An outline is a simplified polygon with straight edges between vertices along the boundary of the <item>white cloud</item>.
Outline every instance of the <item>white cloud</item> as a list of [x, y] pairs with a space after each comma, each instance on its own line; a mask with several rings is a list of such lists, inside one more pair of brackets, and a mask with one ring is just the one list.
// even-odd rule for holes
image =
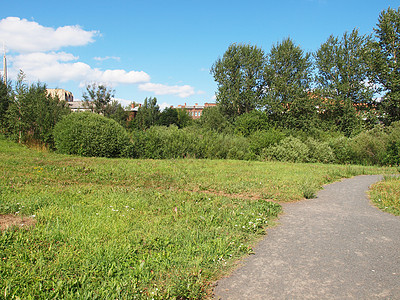
[[112, 56], [107, 56], [105, 57], [94, 57], [93, 59], [97, 61], [99, 61], [112, 60], [120, 61], [120, 57]]
[[39, 52], [37, 53], [21, 54], [16, 56], [10, 57], [14, 71], [22, 69], [31, 80], [49, 81], [52, 82], [58, 81], [62, 82], [71, 81], [88, 82], [95, 82], [113, 84], [136, 84], [150, 81], [150, 76], [146, 73], [142, 71], [108, 70], [102, 70], [92, 67], [85, 63], [77, 61], [79, 58], [64, 52], [57, 52], [43, 53]]
[[[23, 70], [29, 80], [34, 81], [39, 80], [43, 82], [57, 82], [78, 81], [81, 88], [88, 82], [96, 82], [115, 86], [119, 84], [139, 84], [139, 90], [152, 92], [156, 95], [176, 95], [183, 98], [196, 94], [194, 88], [188, 85], [175, 85], [171, 86], [162, 84], [150, 83], [150, 77], [145, 71], [140, 71], [117, 69], [104, 70], [92, 67], [87, 63], [79, 61], [79, 57], [72, 54], [60, 51], [63, 47], [74, 46], [83, 46], [93, 42], [95, 37], [99, 35], [99, 31], [86, 31], [77, 25], [54, 28], [43, 26], [36, 22], [16, 17], [9, 17], [0, 20], [0, 43], [4, 41], [9, 52], [8, 58], [10, 63], [9, 70], [10, 77], [16, 77], [19, 69]], [[97, 61], [112, 60], [121, 60], [115, 56], [106, 56], [93, 58]], [[198, 94], [204, 93], [199, 90]]]
[[164, 102], [160, 104], [159, 105], [161, 111], [162, 111], [166, 108], [172, 107], [171, 106], [171, 105], [165, 102]]
[[46, 51], [57, 50], [67, 46], [83, 46], [94, 41], [94, 37], [99, 34], [97, 31], [85, 31], [79, 26], [66, 26], [55, 29], [50, 27], [45, 27], [33, 21], [29, 21], [25, 19], [21, 19], [17, 17], [7, 17], [7, 18], [0, 20], [0, 41], [4, 41], [8, 49], [21, 53], [37, 52]]
[[194, 88], [188, 85], [178, 86], [179, 85], [170, 86], [162, 84], [150, 83], [139, 84], [139, 89], [143, 91], [153, 92], [157, 95], [176, 95], [181, 98], [185, 98], [195, 94]]

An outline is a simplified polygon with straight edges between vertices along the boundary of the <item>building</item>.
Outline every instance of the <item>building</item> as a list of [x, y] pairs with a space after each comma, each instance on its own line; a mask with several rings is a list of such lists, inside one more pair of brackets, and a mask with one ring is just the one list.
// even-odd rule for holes
[[49, 95], [53, 97], [58, 97], [59, 100], [69, 102], [73, 102], [74, 100], [72, 92], [67, 91], [63, 89], [47, 89], [48, 96]]
[[203, 105], [198, 105], [198, 103], [194, 103], [196, 104], [192, 106], [190, 105], [186, 105], [186, 103], [183, 105], [177, 105], [179, 106], [174, 108], [179, 109], [185, 109], [190, 117], [193, 119], [199, 119], [201, 116], [204, 109], [208, 107], [213, 107], [217, 105], [216, 103], [206, 103]]

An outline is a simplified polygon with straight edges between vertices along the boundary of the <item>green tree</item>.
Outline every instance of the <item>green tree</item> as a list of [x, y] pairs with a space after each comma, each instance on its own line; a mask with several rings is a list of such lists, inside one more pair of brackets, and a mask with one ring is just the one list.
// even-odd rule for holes
[[218, 106], [214, 106], [212, 107], [208, 107], [204, 109], [200, 118], [199, 121], [200, 126], [204, 129], [208, 131], [215, 131], [221, 133], [229, 133], [231, 130], [231, 125], [226, 116], [221, 111]]
[[129, 112], [125, 110], [121, 104], [116, 100], [112, 100], [111, 103], [109, 103], [105, 106], [104, 111], [104, 116], [112, 119], [116, 121], [121, 125], [125, 127], [127, 127], [127, 121], [129, 116]]
[[218, 91], [216, 95], [216, 100], [222, 113], [232, 120], [241, 114], [249, 112], [261, 105], [263, 96], [265, 59], [265, 55], [263, 50], [255, 46], [239, 44], [231, 44], [222, 57], [217, 60], [211, 68], [211, 72], [218, 85]]
[[235, 122], [235, 133], [246, 137], [252, 134], [257, 131], [267, 130], [269, 127], [269, 123], [266, 113], [258, 110], [254, 110], [254, 111], [244, 114], [238, 117]]
[[53, 98], [47, 94], [46, 85], [39, 83], [28, 86], [25, 82], [25, 74], [20, 71], [16, 85], [15, 97], [12, 100], [7, 111], [8, 135], [14, 139], [24, 143], [38, 143], [53, 147], [54, 143], [53, 134], [53, 129], [56, 124], [62, 117], [70, 112], [68, 105], [65, 101], [61, 101], [57, 98]]
[[84, 92], [82, 96], [85, 102], [85, 105], [90, 108], [93, 112], [104, 115], [106, 112], [107, 106], [111, 103], [114, 96], [115, 91], [108, 87], [102, 84], [93, 83], [86, 86], [86, 92]]
[[381, 85], [386, 93], [382, 102], [384, 110], [386, 114], [386, 122], [389, 123], [400, 120], [400, 64], [399, 60], [400, 56], [400, 7], [396, 10], [389, 7], [387, 10], [382, 11], [378, 19], [377, 28], [374, 29], [376, 34], [375, 51], [376, 56], [374, 68], [378, 81]]
[[174, 124], [179, 127], [177, 128], [181, 128], [185, 127], [191, 123], [191, 119], [189, 115], [187, 113], [185, 109], [177, 109], [170, 107], [166, 107], [160, 114], [158, 119], [157, 124], [163, 126], [169, 126], [173, 124]]
[[142, 106], [139, 107], [138, 112], [135, 118], [135, 127], [142, 130], [146, 130], [152, 126], [156, 125], [157, 122], [160, 114], [160, 110], [158, 105], [157, 102], [157, 98], [150, 97], [148, 98], [146, 97]]
[[303, 129], [311, 127], [310, 123], [315, 119], [316, 113], [316, 108], [312, 98], [307, 95], [310, 90], [312, 79], [312, 65], [311, 54], [305, 52], [289, 38], [287, 38], [273, 46], [268, 57], [268, 61], [265, 68], [265, 72], [266, 84], [264, 90], [266, 92], [265, 107], [267, 113], [273, 121], [286, 127], [299, 128]]
[[4, 83], [1, 76], [0, 77], [0, 132], [6, 133], [7, 129], [7, 112], [11, 102], [11, 95], [10, 93], [11, 89], [8, 85]]
[[330, 122], [347, 135], [349, 135], [360, 125], [360, 119], [357, 114], [366, 116], [372, 118], [371, 122], [374, 123], [373, 114], [368, 114], [375, 106], [375, 102], [373, 98], [375, 91], [371, 69], [371, 64], [372, 60], [371, 51], [371, 36], [367, 35], [360, 35], [356, 28], [351, 33], [345, 32], [341, 38], [330, 36], [326, 42], [322, 44], [315, 54], [315, 62], [317, 69], [317, 74], [316, 79], [318, 91], [314, 94], [320, 101], [319, 106], [322, 113], [321, 116], [324, 120]]

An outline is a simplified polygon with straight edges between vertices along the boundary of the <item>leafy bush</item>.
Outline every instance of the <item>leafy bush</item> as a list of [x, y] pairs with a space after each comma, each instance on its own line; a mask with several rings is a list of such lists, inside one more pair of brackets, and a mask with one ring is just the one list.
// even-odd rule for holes
[[388, 145], [386, 150], [386, 154], [383, 160], [383, 163], [389, 165], [395, 165], [399, 166], [400, 164], [400, 121], [392, 123], [388, 130]]
[[352, 153], [350, 145], [350, 139], [344, 136], [338, 136], [340, 137], [336, 137], [329, 140], [328, 144], [332, 150], [333, 151], [336, 162], [337, 163], [342, 164], [346, 164], [351, 162], [353, 154]]
[[276, 160], [280, 161], [297, 162], [309, 162], [309, 149], [306, 144], [303, 143], [300, 139], [290, 136], [281, 141], [280, 143], [265, 150], [263, 155], [268, 159]]
[[73, 113], [65, 117], [55, 126], [54, 135], [56, 148], [60, 153], [69, 154], [74, 154], [84, 156], [109, 157], [119, 157], [123, 155], [130, 144], [129, 136], [125, 129], [115, 121], [94, 113], [85, 112], [83, 113]]
[[382, 126], [375, 126], [375, 128], [371, 130], [363, 132], [351, 139], [350, 144], [352, 155], [352, 162], [354, 163], [368, 165], [382, 164], [385, 156], [386, 156], [386, 150], [388, 143], [388, 138]]
[[268, 118], [266, 114], [267, 113], [256, 110], [251, 111], [251, 112], [238, 116], [235, 122], [235, 133], [239, 135], [246, 136], [246, 137], [257, 131], [266, 130], [269, 128]]
[[271, 128], [267, 131], [258, 131], [254, 132], [248, 137], [249, 143], [249, 150], [253, 155], [257, 156], [261, 155], [262, 151], [265, 149], [278, 143], [285, 137], [284, 133], [276, 129]]
[[321, 142], [316, 140], [312, 138], [308, 138], [305, 144], [308, 146], [309, 150], [309, 161], [312, 162], [331, 163], [335, 161], [335, 157], [332, 149], [327, 142]]

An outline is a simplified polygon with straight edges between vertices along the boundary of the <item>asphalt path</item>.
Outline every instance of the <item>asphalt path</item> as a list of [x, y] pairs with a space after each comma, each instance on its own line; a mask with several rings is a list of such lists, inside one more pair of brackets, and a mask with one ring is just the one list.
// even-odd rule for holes
[[380, 180], [381, 176], [359, 176], [328, 185], [313, 199], [283, 205], [284, 213], [279, 219], [279, 225], [269, 229], [267, 235], [255, 248], [255, 254], [248, 257], [242, 262], [240, 267], [228, 277], [218, 281], [214, 290], [214, 299], [390, 299], [400, 299], [400, 217], [383, 212], [372, 205], [365, 194], [370, 185]]

